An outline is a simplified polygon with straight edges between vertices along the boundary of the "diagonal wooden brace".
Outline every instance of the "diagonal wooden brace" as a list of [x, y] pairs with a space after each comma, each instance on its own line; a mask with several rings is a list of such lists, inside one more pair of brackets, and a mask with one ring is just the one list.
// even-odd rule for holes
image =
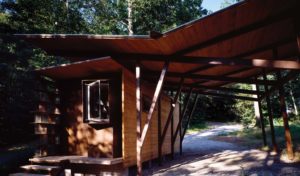
[[[177, 136], [178, 133], [183, 119], [187, 110], [188, 105], [190, 101], [192, 92], [193, 90], [193, 88], [190, 88], [187, 98], [187, 103], [186, 103], [183, 111], [181, 115], [180, 113], [179, 121], [176, 128], [174, 136], [172, 140], [172, 144], [174, 144], [176, 140]], [[181, 134], [180, 135], [181, 137]]]
[[162, 69], [160, 77], [155, 90], [154, 95], [152, 99], [152, 101], [149, 112], [147, 116], [146, 122], [144, 126], [143, 130], [141, 134], [141, 145], [143, 146], [148, 130], [153, 114], [153, 113], [155, 109], [156, 104], [161, 92], [162, 88], [166, 73], [168, 69], [169, 64], [167, 61], [164, 65], [163, 69]]
[[186, 133], [187, 129], [188, 126], [191, 118], [196, 108], [197, 102], [198, 104], [199, 94], [197, 94], [194, 101], [193, 105], [192, 110], [190, 113], [188, 117], [187, 122], [185, 125], [182, 136], [181, 137], [181, 142], [180, 140], [181, 144]]
[[173, 112], [175, 108], [176, 103], [178, 99], [178, 98], [183, 86], [184, 78], [182, 77], [180, 81], [180, 84], [177, 91], [175, 96], [173, 100], [172, 101], [172, 105], [170, 109], [166, 123], [164, 126], [163, 132], [161, 138], [161, 146], [160, 146], [161, 148], [164, 141], [167, 131], [169, 125], [172, 117], [173, 116]]

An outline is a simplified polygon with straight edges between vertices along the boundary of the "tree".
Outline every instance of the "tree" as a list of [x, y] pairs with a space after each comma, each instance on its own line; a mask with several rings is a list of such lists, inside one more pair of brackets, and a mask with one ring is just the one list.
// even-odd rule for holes
[[133, 23], [134, 29], [134, 33], [139, 34], [144, 34], [150, 31], [155, 31], [162, 32], [170, 29], [180, 25], [184, 23], [201, 17], [207, 14], [207, 10], [201, 8], [202, 0], [185, 0], [181, 1], [175, 0], [155, 0], [151, 1], [143, 0], [138, 1], [134, 1], [134, 25]]

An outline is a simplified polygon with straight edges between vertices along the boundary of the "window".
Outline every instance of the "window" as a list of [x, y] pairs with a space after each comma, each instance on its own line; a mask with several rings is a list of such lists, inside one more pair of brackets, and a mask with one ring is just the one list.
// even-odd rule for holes
[[109, 122], [109, 84], [108, 80], [84, 80], [83, 82], [82, 80], [83, 92], [83, 100], [84, 114], [84, 118], [85, 122]]

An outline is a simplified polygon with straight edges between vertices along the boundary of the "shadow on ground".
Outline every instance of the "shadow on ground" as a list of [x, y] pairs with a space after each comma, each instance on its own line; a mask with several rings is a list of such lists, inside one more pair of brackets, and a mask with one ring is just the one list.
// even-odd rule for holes
[[240, 126], [225, 125], [219, 124], [215, 128], [198, 133], [190, 134], [185, 137], [183, 144], [183, 149], [184, 151], [183, 156], [176, 156], [174, 160], [167, 161], [163, 162], [163, 166], [153, 165], [153, 167], [146, 170], [144, 175], [212, 175], [239, 175], [264, 176], [291, 175], [293, 176], [300, 175], [300, 163], [283, 163], [276, 154], [269, 152], [262, 151], [254, 149], [250, 149], [237, 145], [233, 143], [216, 141], [210, 138], [224, 132], [228, 131], [241, 130]]

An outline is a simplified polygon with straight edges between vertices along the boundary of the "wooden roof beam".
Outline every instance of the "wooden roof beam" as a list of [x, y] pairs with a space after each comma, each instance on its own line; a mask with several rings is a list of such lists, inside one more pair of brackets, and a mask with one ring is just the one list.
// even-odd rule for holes
[[[197, 90], [201, 90], [204, 91], [208, 90], [217, 91], [226, 92], [235, 93], [246, 94], [253, 95], [257, 95], [257, 91], [242, 89], [235, 88], [219, 87], [215, 87], [199, 85], [189, 84], [185, 84], [183, 85], [186, 89], [192, 87]], [[176, 86], [177, 84], [170, 82], [165, 82], [164, 90], [172, 90], [172, 91], [176, 90]], [[259, 94], [263, 94], [263, 92], [259, 92]], [[182, 91], [186, 91], [184, 88]]]
[[220, 91], [224, 92], [239, 93], [244, 94], [257, 95], [257, 91], [242, 89], [233, 88], [221, 87], [212, 87], [200, 85], [196, 86], [193, 86], [197, 89], [205, 90]]
[[[167, 75], [167, 77], [181, 77], [194, 79], [207, 80], [219, 81], [230, 82], [240, 83], [251, 84], [260, 84], [265, 85], [263, 84], [273, 85], [277, 82], [269, 80], [258, 80], [246, 78], [240, 78], [224, 76], [206, 75], [193, 74], [185, 75], [181, 73], [173, 72], [168, 72]], [[150, 77], [155, 76], [160, 74], [157, 72], [152, 71], [148, 71], [144, 73], [145, 76]]]
[[198, 94], [205, 95], [207, 95], [219, 97], [233, 99], [237, 99], [251, 101], [258, 101], [258, 98], [248, 97], [242, 96], [230, 95], [226, 94], [222, 94], [211, 92], [206, 92], [197, 90], [193, 91]]
[[124, 55], [122, 58], [124, 59], [146, 61], [157, 61], [164, 62], [166, 61], [178, 63], [195, 64], [203, 64], [208, 65], [207, 67], [216, 65], [239, 66], [251, 67], [264, 68], [285, 69], [300, 69], [300, 62], [297, 60], [300, 58], [296, 57], [290, 58], [286, 58], [279, 60], [260, 58], [253, 59], [233, 58], [214, 58], [210, 57], [188, 56], [182, 56], [174, 57], [162, 55], [143, 55], [136, 54], [132, 55]]
[[250, 32], [254, 30], [257, 30], [261, 28], [276, 22], [279, 21], [292, 17], [295, 10], [297, 11], [297, 7], [292, 7], [282, 12], [267, 18], [251, 24], [247, 25], [235, 30], [231, 31], [228, 32], [210, 39], [203, 42], [198, 43], [189, 47], [175, 52], [173, 55], [180, 56], [184, 55], [186, 54], [212, 45], [241, 35]]

